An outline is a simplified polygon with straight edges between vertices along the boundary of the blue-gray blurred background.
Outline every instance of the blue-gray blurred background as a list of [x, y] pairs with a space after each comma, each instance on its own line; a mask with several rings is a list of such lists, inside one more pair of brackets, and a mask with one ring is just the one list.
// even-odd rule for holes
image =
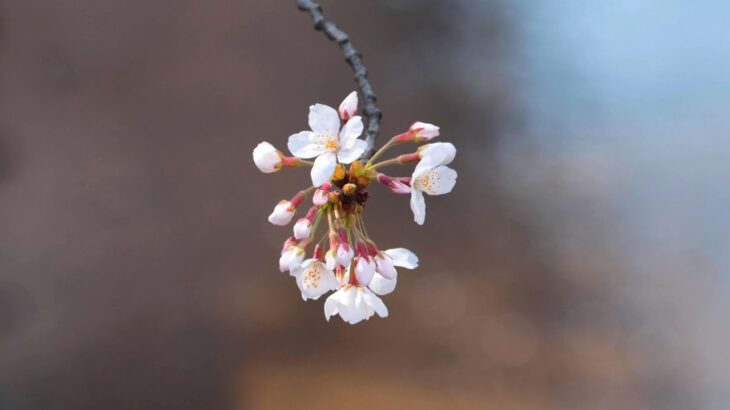
[[418, 120], [440, 124], [443, 140], [457, 144], [459, 181], [452, 195], [429, 198], [426, 226], [412, 224], [407, 199], [373, 186], [367, 209], [368, 230], [382, 248], [406, 246], [421, 256], [421, 268], [401, 273], [397, 291], [384, 298], [392, 316], [353, 326], [324, 320], [321, 301], [303, 303], [291, 278], [277, 270], [278, 250], [290, 231], [265, 221], [274, 204], [307, 184], [305, 169], [260, 175], [251, 161], [251, 148], [264, 139], [284, 149], [287, 136], [306, 127], [307, 106], [315, 101], [336, 106], [355, 85], [341, 54], [290, 1], [191, 0], [4, 0], [0, 6], [0, 410], [82, 409], [700, 409], [730, 409], [730, 256], [730, 2], [665, 0], [323, 1], [324, 12], [348, 32], [364, 57], [384, 115], [380, 142]]

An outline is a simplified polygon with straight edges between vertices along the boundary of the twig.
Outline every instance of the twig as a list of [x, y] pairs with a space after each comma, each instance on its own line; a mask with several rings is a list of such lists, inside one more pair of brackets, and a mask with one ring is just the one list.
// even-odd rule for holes
[[365, 140], [367, 148], [361, 159], [368, 159], [374, 152], [375, 140], [379, 130], [379, 123], [383, 113], [377, 108], [375, 104], [377, 97], [367, 77], [367, 70], [363, 63], [362, 55], [354, 49], [348, 35], [337, 27], [335, 23], [323, 17], [321, 6], [314, 1], [310, 0], [297, 0], [298, 8], [309, 13], [312, 17], [315, 29], [323, 31], [330, 40], [336, 41], [343, 52], [345, 59], [352, 68], [355, 73], [355, 81], [364, 100], [362, 112], [367, 120], [367, 135]]

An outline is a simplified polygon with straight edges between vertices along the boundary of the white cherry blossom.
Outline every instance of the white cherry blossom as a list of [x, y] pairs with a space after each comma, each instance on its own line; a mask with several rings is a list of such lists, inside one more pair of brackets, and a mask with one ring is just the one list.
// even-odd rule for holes
[[[355, 324], [376, 315], [385, 318], [390, 313], [380, 296], [394, 292], [398, 281], [398, 268], [415, 269], [419, 263], [418, 257], [404, 247], [380, 251], [367, 232], [363, 215], [369, 195], [368, 188], [375, 180], [397, 194], [410, 194], [410, 204], [416, 223], [423, 224], [425, 219], [425, 195], [440, 195], [450, 192], [455, 187], [457, 172], [447, 166], [455, 159], [456, 149], [453, 144], [445, 142], [428, 143], [441, 133], [437, 125], [417, 121], [404, 132], [394, 136], [369, 158], [353, 166], [343, 166], [358, 160], [368, 147], [361, 135], [364, 131], [363, 120], [358, 114], [358, 93], [352, 91], [336, 109], [320, 103], [309, 106], [308, 124], [310, 129], [289, 136], [287, 145], [293, 156], [285, 155], [269, 142], [261, 142], [253, 150], [253, 159], [257, 168], [264, 173], [272, 173], [284, 168], [311, 166], [310, 176], [314, 186], [307, 186], [288, 200], [281, 200], [267, 219], [274, 225], [286, 225], [293, 221], [293, 235], [285, 241], [280, 254], [279, 267], [282, 272], [288, 271], [295, 281], [304, 300], [316, 300], [333, 291], [323, 304], [326, 321], [338, 314], [346, 323]], [[387, 149], [404, 143], [415, 143], [419, 145], [426, 144], [410, 152], [375, 162]], [[391, 176], [380, 173], [381, 166], [415, 165], [414, 172]], [[304, 217], [294, 220], [297, 209], [310, 194], [312, 204]]]
[[339, 314], [344, 321], [350, 324], [355, 324], [368, 319], [375, 314], [383, 318], [388, 317], [388, 312], [387, 308], [380, 298], [369, 289], [361, 285], [346, 284], [340, 289], [328, 297], [324, 305], [325, 320], [329, 321], [330, 317]]
[[294, 156], [305, 159], [316, 157], [311, 172], [312, 181], [314, 186], [320, 186], [331, 177], [338, 162], [348, 164], [359, 158], [365, 150], [367, 145], [364, 141], [358, 138], [363, 130], [363, 124], [360, 116], [352, 116], [340, 130], [340, 119], [337, 111], [329, 106], [321, 104], [310, 105], [309, 118], [309, 125], [312, 131], [302, 131], [289, 137], [288, 147]]
[[448, 193], [452, 190], [456, 182], [457, 175], [456, 171], [446, 166], [440, 166], [432, 169], [423, 169], [418, 172], [414, 172], [412, 179], [411, 196], [410, 204], [414, 215], [415, 222], [422, 226], [425, 220], [425, 201], [423, 193], [431, 195], [440, 195]]
[[452, 144], [448, 143], [435, 143], [424, 146], [419, 152], [420, 161], [415, 168], [411, 178], [411, 196], [410, 203], [414, 216], [415, 222], [422, 226], [425, 220], [425, 201], [423, 193], [431, 195], [440, 195], [448, 193], [452, 190], [456, 182], [457, 172], [445, 165], [451, 162], [455, 156], [456, 150]]
[[316, 300], [321, 296], [330, 291], [335, 290], [341, 286], [333, 271], [329, 269], [318, 259], [313, 258], [303, 261], [299, 266], [292, 270], [292, 274], [295, 278], [304, 300], [311, 299]]

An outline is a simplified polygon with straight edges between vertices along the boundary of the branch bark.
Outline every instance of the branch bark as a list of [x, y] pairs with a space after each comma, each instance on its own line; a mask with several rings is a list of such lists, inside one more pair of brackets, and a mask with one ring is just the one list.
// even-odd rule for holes
[[352, 68], [355, 74], [355, 80], [363, 100], [364, 100], [362, 112], [367, 121], [367, 133], [365, 141], [367, 145], [367, 148], [361, 159], [368, 159], [374, 152], [375, 146], [375, 142], [379, 129], [379, 125], [382, 114], [381, 110], [377, 108], [376, 103], [377, 97], [367, 77], [367, 70], [363, 63], [362, 55], [353, 47], [348, 35], [336, 26], [336, 24], [330, 20], [326, 19], [323, 15], [321, 6], [313, 0], [297, 0], [298, 8], [309, 13], [313, 20], [315, 29], [324, 32], [329, 39], [337, 42], [344, 55], [346, 61]]

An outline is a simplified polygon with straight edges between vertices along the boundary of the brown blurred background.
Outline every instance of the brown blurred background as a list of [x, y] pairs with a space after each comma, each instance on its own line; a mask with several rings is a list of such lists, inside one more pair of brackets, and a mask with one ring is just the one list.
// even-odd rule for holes
[[325, 14], [351, 35], [356, 48], [363, 53], [384, 114], [380, 143], [418, 119], [441, 125], [442, 139], [457, 144], [459, 180], [452, 195], [428, 198], [428, 219], [423, 227], [413, 224], [407, 200], [374, 186], [367, 214], [369, 230], [382, 248], [407, 246], [422, 258], [419, 270], [401, 272], [397, 291], [384, 298], [392, 316], [353, 326], [324, 320], [321, 301], [303, 303], [292, 279], [276, 269], [280, 246], [290, 232], [265, 221], [274, 204], [307, 184], [308, 173], [299, 169], [266, 176], [255, 169], [250, 151], [262, 139], [284, 148], [287, 136], [306, 127], [307, 105], [318, 102], [336, 106], [355, 85], [341, 54], [290, 1], [176, 0], [4, 0], [0, 12], [0, 410], [77, 409], [730, 409], [728, 306], [729, 158], [727, 4], [708, 0], [686, 5], [646, 0], [590, 4], [570, 1], [323, 1]]

